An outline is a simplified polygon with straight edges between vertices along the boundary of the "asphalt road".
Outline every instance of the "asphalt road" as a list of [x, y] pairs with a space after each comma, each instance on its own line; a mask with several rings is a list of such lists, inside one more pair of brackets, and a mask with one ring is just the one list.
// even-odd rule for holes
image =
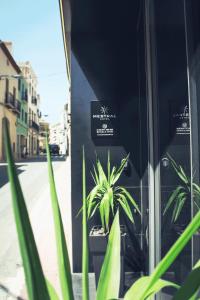
[[[56, 254], [54, 238], [54, 232], [49, 189], [47, 167], [45, 160], [40, 158], [30, 161], [26, 160], [16, 164], [19, 176], [29, 213], [31, 220], [43, 267], [45, 274], [54, 284], [59, 291], [58, 274], [56, 264]], [[6, 164], [0, 164], [0, 300], [11, 299], [27, 299], [24, 284], [24, 277], [21, 260], [19, 252], [17, 237], [12, 208], [12, 204], [9, 184], [7, 179]], [[69, 164], [65, 159], [54, 157], [53, 164], [58, 195], [60, 200], [60, 204], [63, 215], [63, 220], [67, 235], [68, 243], [70, 243], [70, 210], [70, 201]]]

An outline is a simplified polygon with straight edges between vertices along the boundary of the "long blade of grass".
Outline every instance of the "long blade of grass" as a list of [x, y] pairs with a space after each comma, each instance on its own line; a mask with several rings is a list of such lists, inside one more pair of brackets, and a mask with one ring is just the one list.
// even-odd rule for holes
[[89, 262], [88, 243], [88, 237], [87, 218], [87, 205], [86, 186], [86, 174], [85, 157], [85, 153], [84, 148], [83, 146], [82, 155], [82, 180], [83, 196], [82, 194], [83, 200], [83, 207], [82, 226], [82, 253], [82, 299], [85, 300], [89, 300], [89, 287], [88, 268]]
[[194, 300], [196, 299], [197, 293], [200, 287], [200, 260], [199, 260], [190, 273], [184, 283], [174, 296], [173, 300], [188, 300], [186, 299]]
[[50, 150], [48, 145], [48, 141], [46, 138], [46, 146], [48, 165], [48, 169], [50, 188], [51, 197], [52, 211], [53, 209], [54, 226], [55, 234], [57, 250], [57, 257], [59, 273], [59, 277], [62, 293], [62, 295], [64, 300], [73, 300], [74, 298], [72, 284], [71, 271], [68, 252], [67, 247], [67, 245], [65, 237], [63, 224], [60, 209], [57, 194], [55, 184], [53, 169], [51, 159]]
[[118, 298], [119, 293], [120, 279], [120, 235], [119, 216], [119, 212], [117, 211], [116, 215], [113, 222], [109, 236], [107, 249], [105, 257], [101, 271], [98, 285], [97, 292], [96, 300], [103, 300], [114, 299]]
[[19, 180], [17, 174], [12, 153], [9, 134], [8, 127], [6, 122], [4, 126], [5, 147], [8, 166], [8, 175], [11, 187], [12, 201], [14, 214], [18, 237], [21, 255], [22, 257], [27, 289], [29, 300], [49, 300], [51, 299], [49, 295], [45, 279], [41, 265], [35, 241], [28, 213]]

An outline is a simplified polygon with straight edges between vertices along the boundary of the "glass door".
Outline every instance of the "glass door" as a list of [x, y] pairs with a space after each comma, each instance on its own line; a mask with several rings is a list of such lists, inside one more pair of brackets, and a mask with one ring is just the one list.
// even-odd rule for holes
[[[184, 1], [185, 9], [186, 32], [187, 50], [188, 79], [189, 87], [189, 97], [191, 112], [191, 147], [192, 183], [199, 185], [200, 183], [200, 162], [199, 158], [200, 144], [200, 118], [199, 120], [200, 112], [200, 2], [197, 0], [190, 0], [188, 1]], [[200, 248], [200, 237], [198, 231], [194, 236], [192, 242], [192, 262], [194, 265], [199, 258]], [[196, 196], [195, 191], [195, 186], [192, 186], [193, 199], [192, 204], [192, 215], [196, 214], [200, 207], [200, 203]]]
[[[191, 175], [190, 118], [189, 99], [187, 65], [187, 54], [185, 24], [185, 11], [184, 2], [171, 0], [166, 1], [154, 0], [146, 0], [146, 60], [148, 95], [149, 137], [149, 180], [150, 184], [149, 197], [149, 229], [150, 249], [149, 257], [150, 261], [150, 272], [178, 238], [191, 219], [191, 211], [192, 207], [190, 190], [191, 186]], [[184, 280], [191, 268], [192, 258], [192, 243], [189, 243], [185, 248], [165, 275], [165, 279], [180, 283]], [[166, 288], [157, 298], [166, 299], [171, 299], [174, 291]]]

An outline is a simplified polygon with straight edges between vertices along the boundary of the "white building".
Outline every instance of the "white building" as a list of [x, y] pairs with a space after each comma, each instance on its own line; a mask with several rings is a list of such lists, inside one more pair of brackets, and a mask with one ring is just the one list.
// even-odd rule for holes
[[40, 98], [37, 92], [37, 78], [35, 73], [29, 61], [25, 61], [27, 62], [18, 63], [26, 80], [28, 84], [28, 114], [29, 124], [27, 149], [28, 153], [29, 156], [35, 155], [39, 153], [39, 125], [40, 109], [39, 111], [40, 103]]
[[68, 155], [69, 149], [69, 140], [68, 136], [69, 128], [69, 118], [68, 114], [67, 105], [65, 105], [64, 108], [61, 113], [60, 122], [57, 123], [50, 126], [50, 130], [49, 143], [52, 144], [57, 144], [60, 148], [60, 154], [63, 155]]

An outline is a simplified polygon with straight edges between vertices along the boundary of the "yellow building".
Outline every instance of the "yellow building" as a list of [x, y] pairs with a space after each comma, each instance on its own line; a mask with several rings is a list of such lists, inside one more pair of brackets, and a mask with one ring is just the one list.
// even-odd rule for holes
[[5, 43], [0, 40], [0, 160], [5, 160], [4, 142], [2, 126], [6, 119], [8, 120], [9, 127], [12, 147], [14, 155], [16, 158], [17, 146], [16, 130], [17, 120], [17, 116], [20, 112], [20, 104], [18, 100], [18, 78], [21, 72], [11, 53], [11, 49], [12, 43]]
[[28, 138], [27, 148], [29, 157], [30, 156], [34, 156], [38, 154], [39, 154], [39, 130], [40, 108], [40, 97], [37, 92], [37, 77], [29, 61], [25, 61], [27, 62], [20, 62], [18, 63], [23, 75], [26, 79], [26, 81], [28, 85], [28, 94], [27, 92], [28, 100], [28, 117], [29, 121]]

